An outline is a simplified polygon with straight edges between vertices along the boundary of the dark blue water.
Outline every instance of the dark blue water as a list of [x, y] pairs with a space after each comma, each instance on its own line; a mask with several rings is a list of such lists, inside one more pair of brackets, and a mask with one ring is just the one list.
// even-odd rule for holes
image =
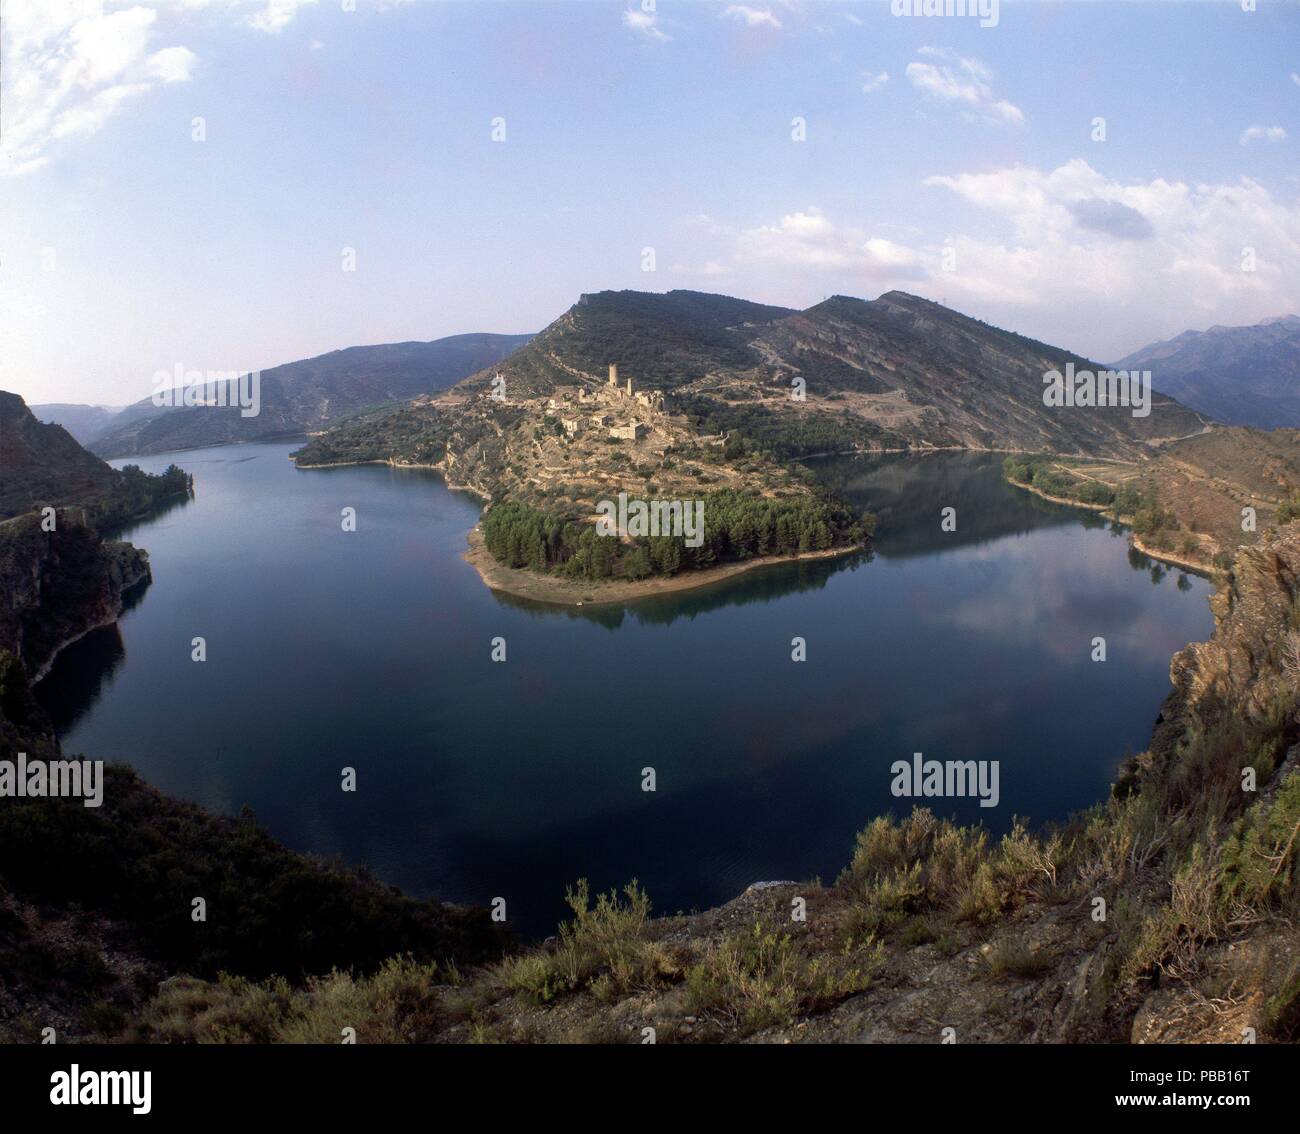
[[[820, 474], [881, 516], [875, 557], [770, 568], [700, 591], [619, 608], [546, 609], [490, 593], [460, 556], [479, 507], [431, 474], [376, 466], [300, 472], [280, 444], [211, 449], [138, 461], [152, 471], [176, 460], [195, 474], [195, 498], [124, 534], [150, 552], [155, 579], [115, 626], [66, 650], [39, 689], [71, 753], [131, 763], [157, 788], [230, 813], [246, 804], [287, 845], [372, 866], [382, 878], [418, 895], [479, 904], [504, 895], [512, 924], [527, 935], [553, 930], [566, 885], [584, 875], [601, 889], [639, 877], [662, 912], [714, 905], [761, 878], [833, 877], [848, 860], [854, 835], [876, 813], [911, 809], [890, 795], [890, 764], [920, 750], [927, 758], [999, 760], [1001, 806], [983, 810], [975, 800], [941, 800], [935, 810], [1004, 831], [1015, 814], [1042, 822], [1102, 799], [1120, 759], [1143, 748], [1165, 693], [1171, 652], [1211, 631], [1206, 583], [1152, 566], [1090, 515], [1052, 505], [1002, 484], [997, 457], [962, 454], [823, 462]], [[939, 508], [957, 508], [958, 532], [940, 532]], [[357, 769], [359, 791], [340, 791], [342, 768]], [[357, 508], [358, 532], [340, 530], [343, 507]], [[1090, 661], [1093, 637], [1107, 638], [1108, 661]], [[792, 637], [806, 638], [808, 661], [791, 662]], [[489, 660], [495, 636], [507, 639], [507, 662]], [[193, 637], [207, 639], [207, 662], [191, 661]], [[657, 792], [641, 791], [644, 767], [656, 769]]]

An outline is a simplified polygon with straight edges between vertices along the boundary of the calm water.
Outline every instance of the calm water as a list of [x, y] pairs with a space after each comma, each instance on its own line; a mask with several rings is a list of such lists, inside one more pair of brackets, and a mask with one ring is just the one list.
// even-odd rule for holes
[[[911, 809], [890, 795], [889, 764], [920, 750], [927, 758], [1000, 760], [1001, 806], [943, 800], [937, 810], [1004, 831], [1016, 813], [1041, 822], [1101, 799], [1121, 758], [1143, 747], [1167, 690], [1170, 653], [1211, 631], [1206, 582], [1151, 567], [1090, 515], [1048, 504], [1001, 483], [998, 457], [958, 454], [823, 462], [825, 478], [881, 516], [875, 558], [767, 569], [706, 590], [610, 610], [542, 608], [492, 594], [460, 557], [479, 507], [429, 474], [375, 466], [299, 472], [280, 443], [205, 450], [138, 461], [152, 471], [176, 460], [195, 474], [196, 498], [124, 533], [150, 552], [155, 579], [113, 628], [95, 633], [65, 652], [39, 690], [71, 753], [131, 763], [159, 789], [229, 813], [246, 804], [289, 846], [371, 865], [382, 878], [418, 895], [479, 904], [505, 895], [512, 925], [529, 935], [553, 930], [566, 884], [584, 875], [601, 889], [638, 876], [661, 912], [701, 907], [730, 898], [755, 879], [833, 877], [848, 860], [854, 835], [876, 813]], [[940, 532], [939, 509], [956, 507], [958, 532]], [[359, 792], [340, 791], [342, 767], [357, 768]], [[1092, 637], [1107, 638], [1109, 661], [1090, 661]], [[357, 508], [358, 532], [340, 531], [342, 507]], [[507, 639], [508, 662], [490, 661], [491, 638]], [[807, 639], [808, 661], [791, 662], [791, 637]], [[192, 637], [207, 638], [207, 662], [190, 661]], [[658, 791], [641, 791], [643, 767], [656, 768]]]

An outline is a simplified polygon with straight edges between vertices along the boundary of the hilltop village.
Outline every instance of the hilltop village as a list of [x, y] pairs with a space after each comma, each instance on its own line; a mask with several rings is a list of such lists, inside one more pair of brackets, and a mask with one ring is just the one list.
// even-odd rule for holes
[[781, 466], [753, 453], [734, 459], [726, 455], [727, 434], [700, 435], [685, 415], [671, 411], [661, 390], [638, 390], [632, 377], [620, 376], [618, 363], [609, 363], [606, 381], [578, 371], [570, 371], [578, 381], [540, 393], [512, 394], [518, 387], [507, 371], [482, 385], [477, 398], [451, 392], [429, 402], [462, 425], [475, 420], [480, 428], [459, 430], [448, 437], [443, 463], [452, 483], [473, 489], [488, 498], [503, 495], [541, 505], [571, 507], [590, 515], [598, 501], [625, 491], [632, 495], [694, 498], [722, 488], [746, 488], [767, 496], [804, 495], [809, 489]]
[[[561, 388], [545, 402], [548, 410], [561, 413], [560, 424], [566, 435], [571, 438], [588, 429], [598, 432], [605, 431], [611, 440], [641, 441], [646, 439], [668, 441], [671, 433], [664, 408], [664, 394], [660, 391], [634, 391], [633, 379], [629, 378], [620, 386], [617, 363], [610, 363], [607, 383], [590, 392], [581, 385]], [[711, 439], [721, 442], [723, 438]]]

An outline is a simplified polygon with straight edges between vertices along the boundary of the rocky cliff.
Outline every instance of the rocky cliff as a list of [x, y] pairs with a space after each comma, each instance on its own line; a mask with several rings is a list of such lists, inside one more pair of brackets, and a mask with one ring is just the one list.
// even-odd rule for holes
[[151, 578], [147, 553], [126, 542], [105, 541], [71, 509], [56, 513], [54, 531], [44, 531], [40, 514], [31, 513], [0, 523], [0, 647], [9, 649], [21, 660], [34, 682], [42, 677], [60, 649], [94, 629], [114, 623], [121, 612], [124, 592]]
[[20, 397], [0, 390], [0, 650], [8, 650], [21, 662], [33, 682], [40, 679], [59, 650], [94, 628], [113, 623], [121, 610], [123, 593], [149, 578], [148, 555], [127, 543], [103, 540], [97, 529], [103, 524], [137, 515], [190, 490], [189, 478], [176, 468], [161, 476], [148, 476], [138, 469], [116, 470], [81, 447], [61, 426], [39, 423]]

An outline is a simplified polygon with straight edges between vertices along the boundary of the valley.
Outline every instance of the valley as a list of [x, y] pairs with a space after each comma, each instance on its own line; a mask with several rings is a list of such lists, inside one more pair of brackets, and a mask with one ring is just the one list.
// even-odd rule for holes
[[[278, 0], [0, 0], [0, 1095], [0, 1122], [35, 1131], [66, 1115], [338, 1126], [429, 1103], [431, 1046], [486, 1047], [478, 1065], [546, 1067], [536, 1047], [873, 1045], [866, 1059], [912, 1121], [1110, 1121], [1120, 1112], [1289, 1120], [1288, 1049], [1300, 1043], [1300, 109], [1300, 1], [1108, 3], [551, 0], [512, 3]], [[563, 1058], [586, 1073], [609, 1054], [576, 1050]]]
[[[259, 840], [246, 880], [285, 871], [274, 915], [197, 956], [157, 926], [173, 893], [131, 889], [94, 908], [90, 949], [104, 967], [91, 983], [112, 1011], [87, 1014], [80, 977], [39, 994], [67, 1034], [171, 1042], [212, 1037], [214, 1011], [239, 1033], [269, 1041], [316, 1036], [330, 997], [358, 997], [365, 1036], [448, 1041], [622, 1040], [648, 1023], [668, 1041], [923, 1040], [936, 1012], [965, 1035], [990, 1040], [1210, 1039], [1229, 1025], [1196, 1006], [1226, 996], [1230, 1019], [1278, 1040], [1291, 1034], [1287, 940], [1259, 926], [1290, 908], [1294, 883], [1260, 885], [1244, 847], [1276, 846], [1292, 821], [1294, 735], [1282, 642], [1293, 630], [1295, 435], [1222, 427], [1156, 393], [1149, 413], [1044, 404], [1041, 375], [1071, 357], [897, 292], [870, 303], [839, 298], [803, 313], [692, 293], [589, 295], [536, 338], [451, 387], [371, 410], [292, 443], [189, 450], [194, 474], [146, 457], [143, 469], [109, 469], [13, 399], [2, 424], [14, 534], [56, 500], [82, 559], [62, 553], [4, 632], [3, 729], [36, 760], [72, 750], [107, 763], [101, 806], [33, 833], [29, 800], [0, 801], [0, 837], [36, 849], [109, 838], [122, 871], [154, 860], [130, 830], [180, 822], [190, 831], [165, 868], [208, 878], [233, 840]], [[632, 688], [654, 673], [654, 704], [678, 706], [690, 757], [655, 730], [621, 732], [618, 755], [595, 764], [567, 743], [563, 721], [600, 684]], [[379, 736], [389, 758], [432, 779], [361, 770], [380, 828], [356, 827], [331, 771], [305, 825], [300, 798], [258, 753], [272, 752], [294, 784], [311, 784], [318, 751], [367, 751]], [[22, 949], [58, 952], [72, 903], [94, 899], [45, 871], [8, 870], [3, 910], [22, 923]], [[890, 769], [923, 751], [935, 767], [989, 772], [972, 798], [908, 811], [889, 793]], [[361, 654], [378, 662], [350, 675], [354, 704], [434, 703], [413, 716], [350, 719], [319, 703], [323, 660]], [[611, 502], [703, 508], [703, 532], [596, 534]], [[179, 623], [220, 626], [221, 656], [245, 659], [238, 669], [175, 666], [167, 637]], [[294, 940], [317, 890], [361, 915], [330, 947]], [[1111, 926], [1079, 935], [1068, 912], [1092, 892], [1141, 894]], [[316, 863], [339, 848], [415, 897], [376, 906], [368, 878]], [[204, 573], [233, 554], [256, 586], [233, 613]], [[271, 964], [318, 973], [345, 956], [355, 972], [294, 983], [264, 1012]], [[1226, 847], [1203, 882], [1196, 919], [1173, 906], [1207, 852], [1204, 830]], [[1256, 803], [1224, 794], [1243, 744], [1268, 792]], [[431, 874], [427, 840], [401, 813], [430, 790], [422, 810], [447, 809]], [[501, 890], [511, 891], [516, 944], [489, 933], [482, 913]], [[1205, 582], [1172, 573], [1142, 552], [1214, 577], [1216, 630], [1203, 644]], [[281, 844], [224, 813], [248, 795]], [[98, 534], [113, 523], [144, 536], [151, 558]], [[276, 728], [284, 711], [321, 727], [288, 745]], [[418, 1020], [382, 1001], [380, 980], [425, 1006]], [[235, 721], [224, 709], [268, 688], [275, 703]], [[1100, 670], [1087, 656], [1098, 632], [1123, 665]], [[983, 823], [992, 799], [1035, 825]], [[644, 768], [655, 768], [663, 801], [644, 814]], [[23, 574], [38, 549], [11, 539], [7, 555]], [[782, 921], [793, 899], [816, 914], [807, 930]], [[1172, 652], [1174, 688], [1146, 740]], [[1172, 996], [1154, 978], [1175, 963], [1184, 977]], [[494, 668], [485, 644], [501, 639], [512, 661]], [[358, 509], [356, 532], [339, 534], [341, 505]], [[724, 714], [698, 697], [721, 679]], [[756, 753], [770, 789], [750, 798]], [[495, 764], [465, 779], [464, 752]], [[538, 944], [565, 913], [571, 915], [558, 942]], [[517, 707], [508, 722], [490, 710], [502, 695]], [[530, 760], [516, 762], [523, 713]], [[220, 502], [243, 501], [238, 529]], [[757, 877], [814, 879], [748, 886]], [[283, 654], [264, 635], [280, 625]]]

